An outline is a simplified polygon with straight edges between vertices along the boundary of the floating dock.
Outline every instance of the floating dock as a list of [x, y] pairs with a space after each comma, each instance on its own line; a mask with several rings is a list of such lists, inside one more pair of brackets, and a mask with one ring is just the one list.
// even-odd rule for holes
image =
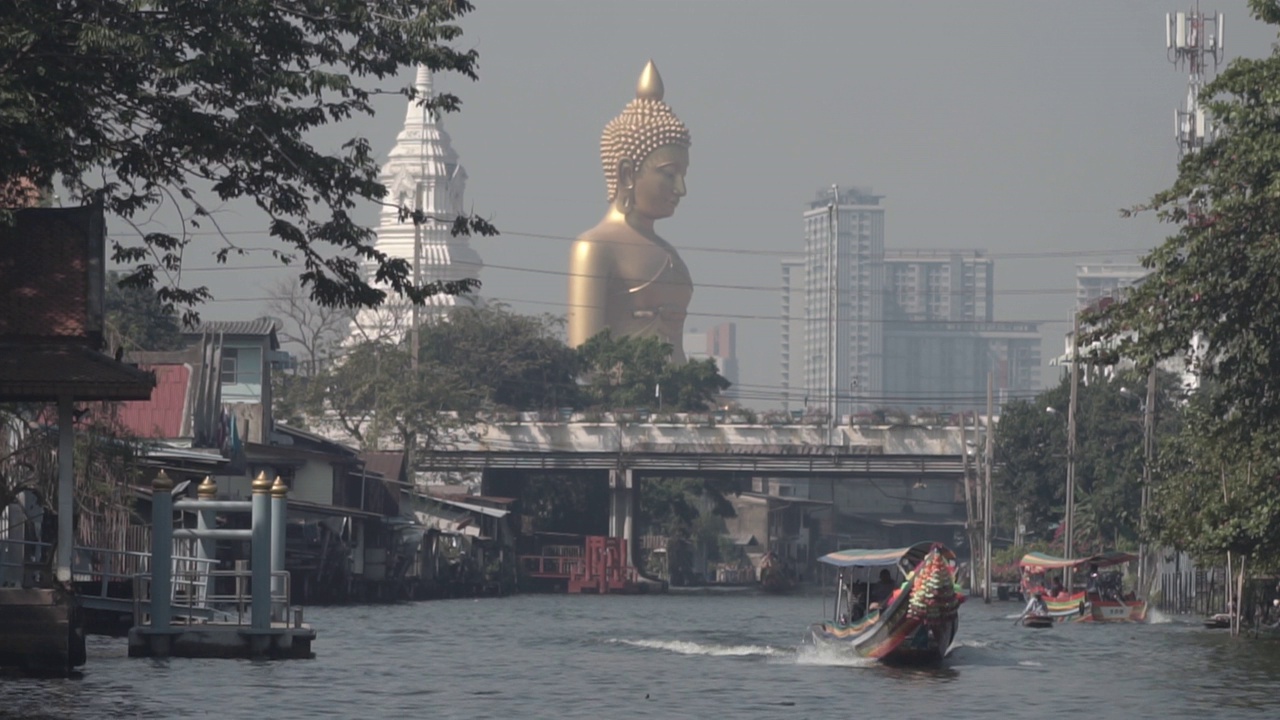
[[[134, 601], [134, 625], [128, 632], [128, 653], [134, 657], [246, 658], [297, 659], [311, 658], [316, 631], [304, 623], [301, 609], [290, 605], [288, 573], [283, 570], [288, 487], [278, 477], [273, 485], [262, 473], [252, 482], [252, 501], [216, 500], [217, 485], [208, 477], [198, 488], [198, 500], [172, 500], [172, 482], [162, 471], [153, 482], [152, 574], [135, 576]], [[220, 539], [251, 541], [251, 558], [249, 569], [213, 570], [214, 542]], [[251, 512], [251, 530], [216, 529], [216, 512]], [[174, 558], [172, 552], [174, 538], [198, 539], [196, 558]], [[197, 511], [198, 528], [173, 530], [173, 510]]]

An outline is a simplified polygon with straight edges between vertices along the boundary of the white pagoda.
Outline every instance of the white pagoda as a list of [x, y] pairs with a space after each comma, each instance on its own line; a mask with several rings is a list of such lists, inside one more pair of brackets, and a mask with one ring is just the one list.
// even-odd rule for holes
[[[454, 220], [462, 212], [467, 175], [437, 113], [423, 106], [420, 99], [433, 96], [432, 74], [425, 66], [418, 66], [415, 84], [417, 98], [409, 102], [404, 125], [382, 169], [381, 180], [388, 189], [377, 232], [376, 248], [388, 255], [405, 259], [412, 266], [415, 260], [415, 242], [419, 243], [418, 276], [421, 282], [454, 281], [478, 277], [484, 264], [465, 236], [450, 233]], [[409, 329], [412, 315], [411, 304], [405, 299], [391, 294], [381, 309], [361, 311], [353, 324], [350, 343], [375, 338], [397, 343]], [[483, 301], [472, 293], [461, 296], [436, 295], [418, 310], [420, 322], [442, 317], [455, 307], [479, 306]], [[411, 217], [401, 221], [398, 206], [421, 209], [428, 219], [416, 228]]]

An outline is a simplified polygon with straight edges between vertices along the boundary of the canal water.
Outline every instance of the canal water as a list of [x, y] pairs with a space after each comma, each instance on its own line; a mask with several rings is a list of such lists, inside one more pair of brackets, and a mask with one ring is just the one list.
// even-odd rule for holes
[[315, 660], [274, 662], [129, 659], [123, 639], [90, 638], [89, 663], [79, 679], [45, 680], [0, 676], [0, 718], [467, 718], [790, 718], [1023, 718], [1082, 713], [1091, 718], [1224, 718], [1273, 716], [1280, 708], [1280, 643], [1238, 640], [1185, 621], [1160, 619], [1150, 625], [1071, 625], [1031, 631], [1013, 623], [1021, 604], [969, 602], [962, 607], [958, 641], [944, 669], [892, 669], [815, 652], [800, 643], [807, 623], [823, 618], [823, 596], [777, 597], [739, 592], [713, 594], [624, 597], [521, 596], [497, 599], [435, 601], [387, 606], [308, 608], [307, 619], [319, 629]]

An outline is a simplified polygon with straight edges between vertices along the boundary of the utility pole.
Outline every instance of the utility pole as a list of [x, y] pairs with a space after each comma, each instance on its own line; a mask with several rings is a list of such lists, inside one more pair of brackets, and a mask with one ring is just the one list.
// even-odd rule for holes
[[839, 253], [838, 249], [839, 227], [838, 217], [840, 200], [838, 186], [832, 184], [833, 199], [829, 207], [828, 226], [829, 233], [828, 278], [828, 323], [827, 394], [829, 419], [828, 432], [828, 445], [834, 445], [835, 427], [838, 421], [839, 405], [837, 399], [837, 389], [839, 385], [839, 368], [838, 357], [839, 352], [837, 315], [839, 304], [838, 296], [839, 286], [838, 263]]
[[[1067, 467], [1067, 478], [1064, 527], [1064, 557], [1068, 560], [1074, 559], [1073, 536], [1073, 518], [1075, 506], [1074, 498], [1075, 488], [1076, 416], [1079, 376], [1079, 344], [1080, 334], [1079, 311], [1075, 310], [1073, 317], [1072, 353], [1069, 404], [1068, 408]], [[1072, 592], [1072, 568], [1068, 567], [1064, 572], [1064, 584], [1068, 592]]]
[[991, 603], [991, 573], [993, 509], [992, 479], [991, 472], [993, 461], [993, 374], [989, 370], [987, 388], [987, 417], [985, 451], [984, 486], [985, 490], [984, 523], [984, 603]]
[[[423, 189], [421, 181], [415, 183], [414, 213], [413, 218], [414, 232], [413, 281], [416, 288], [421, 286], [422, 225], [423, 217]], [[418, 380], [420, 345], [420, 302], [411, 301], [411, 328], [410, 333], [412, 379], [416, 386]], [[409, 438], [405, 448], [407, 465], [410, 478], [416, 480], [415, 464], [416, 434]]]
[[977, 552], [975, 539], [975, 505], [973, 501], [973, 494], [970, 484], [970, 466], [967, 439], [967, 415], [962, 412], [960, 417], [963, 478], [964, 494], [966, 506], [966, 519], [965, 530], [970, 553], [969, 572], [969, 590], [971, 594], [976, 584], [974, 565], [977, 558]]
[[1146, 399], [1143, 408], [1143, 450], [1144, 456], [1140, 511], [1140, 537], [1138, 587], [1139, 596], [1145, 598], [1147, 589], [1147, 574], [1150, 569], [1148, 559], [1149, 550], [1146, 537], [1148, 505], [1150, 497], [1151, 475], [1151, 468], [1153, 460], [1154, 410], [1156, 394], [1157, 368], [1153, 363], [1148, 376]]

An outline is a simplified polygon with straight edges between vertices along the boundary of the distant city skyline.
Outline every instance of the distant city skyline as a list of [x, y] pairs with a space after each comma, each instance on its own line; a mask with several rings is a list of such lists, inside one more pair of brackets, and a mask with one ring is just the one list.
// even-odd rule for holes
[[[1181, 3], [1081, 1], [1069, 13], [1021, 0], [973, 0], [961, 10], [947, 2], [790, 2], [783, 13], [769, 4], [616, 0], [476, 0], [477, 11], [463, 19], [460, 47], [480, 52], [479, 83], [441, 74], [434, 84], [461, 97], [462, 111], [444, 119], [468, 167], [466, 209], [490, 218], [503, 234], [469, 243], [486, 259], [481, 295], [525, 313], [565, 313], [565, 261], [574, 235], [602, 213], [599, 130], [631, 96], [636, 68], [651, 57], [662, 69], [667, 96], [694, 134], [687, 195], [676, 216], [659, 224], [659, 233], [679, 248], [697, 282], [688, 327], [735, 322], [743, 385], [776, 399], [755, 401], [761, 408], [779, 403], [780, 259], [798, 254], [804, 231], [795, 209], [832, 181], [865, 183], [888, 198], [885, 240], [891, 247], [985, 248], [1001, 270], [993, 300], [995, 320], [1040, 322], [1044, 358], [1058, 354], [1075, 302], [1075, 265], [1133, 262], [1171, 231], [1148, 215], [1123, 220], [1117, 209], [1142, 202], [1174, 181], [1178, 152], [1168, 117], [1186, 98], [1187, 76], [1167, 63], [1164, 46], [1165, 13], [1182, 9]], [[209, 285], [217, 299], [200, 309], [207, 319], [253, 318], [264, 314], [267, 287], [298, 272], [257, 251], [219, 266], [210, 255], [225, 242], [206, 227], [186, 254], [183, 282]], [[404, 97], [373, 97], [377, 115], [318, 131], [312, 140], [335, 153], [353, 134], [368, 138], [376, 152], [385, 152], [404, 123]], [[1275, 29], [1252, 19], [1243, 0], [1214, 2], [1228, 20], [1226, 58], [1268, 56]], [[219, 209], [216, 219], [229, 238], [249, 248], [269, 246], [261, 213], [246, 203]], [[406, 67], [398, 79], [380, 84], [389, 91], [414, 83], [414, 69]], [[380, 210], [373, 206], [356, 210], [356, 219], [376, 227]], [[133, 230], [109, 218], [109, 234], [126, 239]], [[1049, 385], [1062, 370], [1044, 363], [1039, 382]], [[160, 215], [156, 229], [173, 220]]]

